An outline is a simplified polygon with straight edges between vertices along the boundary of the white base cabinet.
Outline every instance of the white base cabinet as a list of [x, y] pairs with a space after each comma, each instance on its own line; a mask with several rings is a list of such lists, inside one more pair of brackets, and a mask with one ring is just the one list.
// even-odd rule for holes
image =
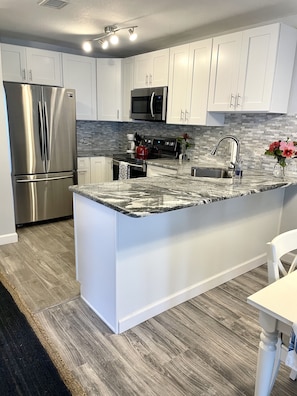
[[101, 156], [95, 157], [79, 157], [77, 161], [78, 163], [78, 185], [94, 183], [109, 182], [113, 180], [113, 175], [112, 158]]
[[297, 37], [295, 28], [277, 23], [270, 25], [250, 29], [240, 32], [221, 36], [213, 39], [213, 49], [208, 107], [208, 111], [237, 112], [265, 112], [286, 113], [287, 111], [294, 63]]
[[90, 184], [91, 182], [90, 160], [90, 157], [81, 157], [77, 158], [77, 171], [78, 185]]
[[96, 84], [96, 60], [93, 58], [68, 54], [63, 54], [62, 57], [63, 65], [64, 87], [69, 88], [74, 88], [76, 91], [76, 120], [96, 120], [97, 118]]
[[3, 80], [8, 81], [39, 84], [57, 86], [63, 86], [62, 76], [61, 54], [58, 52], [43, 50], [39, 49], [7, 44], [1, 44], [2, 63], [3, 73]]
[[140, 218], [130, 217], [75, 193], [74, 198], [75, 251], [77, 280], [81, 283], [81, 297], [106, 324], [114, 333], [120, 333], [156, 315], [215, 287], [266, 262], [266, 242], [278, 234], [284, 189], [277, 189], [266, 192], [212, 203]]

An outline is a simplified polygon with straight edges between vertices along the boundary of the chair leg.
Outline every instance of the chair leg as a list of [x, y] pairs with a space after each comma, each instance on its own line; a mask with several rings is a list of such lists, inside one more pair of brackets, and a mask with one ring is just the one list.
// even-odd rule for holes
[[292, 369], [290, 373], [290, 379], [294, 381], [296, 380], [297, 375], [297, 371], [296, 371]]

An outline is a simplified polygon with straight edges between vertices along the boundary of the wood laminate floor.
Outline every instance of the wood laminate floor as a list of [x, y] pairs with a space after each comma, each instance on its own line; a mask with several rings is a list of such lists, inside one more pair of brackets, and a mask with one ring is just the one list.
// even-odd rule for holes
[[[79, 286], [75, 280], [75, 267], [73, 233], [73, 220], [65, 220], [51, 223], [18, 228], [19, 243], [0, 246], [0, 270], [17, 290], [19, 294], [47, 335], [52, 345], [59, 353], [60, 357], [81, 384], [87, 395], [120, 396], [145, 395], [160, 396], [209, 395], [230, 396], [253, 395], [260, 328], [258, 324], [258, 312], [246, 303], [247, 296], [267, 285], [266, 266], [262, 266], [155, 317], [119, 335], [113, 334], [108, 328], [79, 297]], [[289, 369], [282, 365], [271, 396], [297, 395], [297, 383], [289, 380]]]

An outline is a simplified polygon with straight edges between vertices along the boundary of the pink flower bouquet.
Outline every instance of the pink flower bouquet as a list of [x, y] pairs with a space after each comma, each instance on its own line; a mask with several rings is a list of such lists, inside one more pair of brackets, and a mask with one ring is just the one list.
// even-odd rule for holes
[[286, 159], [289, 158], [295, 158], [297, 155], [297, 142], [289, 141], [289, 139], [285, 140], [287, 141], [276, 141], [270, 144], [269, 149], [265, 151], [265, 155], [270, 155], [277, 159], [277, 162], [283, 167], [287, 166], [286, 165]]

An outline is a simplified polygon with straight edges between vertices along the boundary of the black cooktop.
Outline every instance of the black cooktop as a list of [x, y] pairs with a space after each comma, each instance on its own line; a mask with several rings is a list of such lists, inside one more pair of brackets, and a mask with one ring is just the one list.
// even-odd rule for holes
[[119, 161], [129, 162], [131, 164], [137, 164], [142, 165], [144, 161], [145, 160], [136, 158], [136, 153], [125, 153], [121, 154], [114, 154], [113, 157], [114, 160]]
[[[145, 145], [148, 149], [148, 159], [169, 158], [173, 159], [178, 157], [178, 153], [179, 145], [176, 138], [162, 138], [148, 137], [144, 137], [142, 140], [143, 145]], [[128, 162], [131, 164], [138, 164], [142, 165], [145, 160], [136, 158], [136, 152], [133, 153], [114, 154], [113, 158], [117, 161], [123, 161]]]

